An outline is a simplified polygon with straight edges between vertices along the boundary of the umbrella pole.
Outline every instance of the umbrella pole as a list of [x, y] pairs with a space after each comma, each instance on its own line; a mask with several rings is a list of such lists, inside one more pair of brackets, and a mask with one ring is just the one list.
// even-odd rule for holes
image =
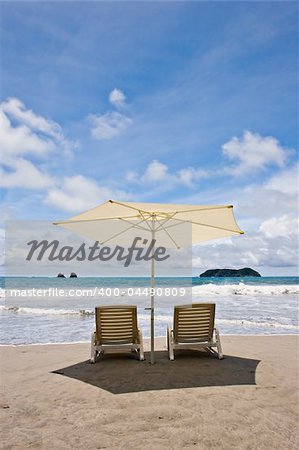
[[[152, 250], [151, 267], [151, 287], [152, 291], [151, 296], [151, 364], [155, 364], [154, 343], [154, 302], [155, 274], [155, 262], [154, 257], [155, 249], [153, 246]], [[152, 242], [154, 241], [155, 237], [155, 223], [153, 219], [152, 226]]]

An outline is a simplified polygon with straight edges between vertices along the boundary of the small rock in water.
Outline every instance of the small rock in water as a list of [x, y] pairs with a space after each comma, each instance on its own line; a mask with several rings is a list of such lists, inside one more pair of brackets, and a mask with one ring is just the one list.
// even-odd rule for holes
[[61, 273], [60, 272], [57, 276], [57, 277], [64, 278], [65, 278], [65, 275]]
[[84, 309], [82, 310], [80, 310], [80, 314], [85, 316], [94, 315], [94, 312], [93, 311], [89, 311]]
[[77, 274], [73, 272], [72, 273], [71, 271], [70, 278], [77, 278]]

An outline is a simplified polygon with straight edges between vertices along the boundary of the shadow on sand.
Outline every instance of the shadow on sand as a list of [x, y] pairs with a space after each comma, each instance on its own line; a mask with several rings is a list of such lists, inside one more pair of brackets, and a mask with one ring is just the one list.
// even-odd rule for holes
[[169, 361], [167, 351], [156, 351], [156, 364], [150, 365], [150, 355], [145, 353], [146, 361], [138, 361], [134, 356], [122, 355], [107, 355], [95, 364], [90, 364], [89, 361], [80, 362], [74, 365], [56, 370], [52, 372], [84, 382], [115, 394], [156, 390], [217, 386], [244, 385], [255, 385], [255, 374], [259, 360], [250, 359], [226, 355], [222, 361], [203, 351], [181, 350], [176, 352], [176, 361]]

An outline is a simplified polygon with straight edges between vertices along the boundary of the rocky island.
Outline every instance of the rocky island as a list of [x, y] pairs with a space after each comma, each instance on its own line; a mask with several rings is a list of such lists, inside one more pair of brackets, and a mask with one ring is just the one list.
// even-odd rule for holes
[[204, 273], [200, 274], [200, 277], [261, 277], [261, 275], [256, 271], [250, 268], [244, 268], [240, 269], [214, 269], [206, 270]]
[[[77, 278], [77, 274], [73, 272], [72, 271], [69, 277], [70, 278]], [[59, 273], [57, 276], [57, 277], [62, 278], [66, 278], [64, 274], [63, 273]]]

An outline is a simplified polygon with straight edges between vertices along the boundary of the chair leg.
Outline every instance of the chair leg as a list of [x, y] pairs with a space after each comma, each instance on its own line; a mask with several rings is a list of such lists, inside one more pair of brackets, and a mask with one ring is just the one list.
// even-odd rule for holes
[[169, 358], [172, 362], [174, 359], [174, 352], [172, 340], [172, 336], [171, 331], [169, 327], [167, 327], [167, 343], [169, 355]]
[[144, 361], [144, 355], [143, 342], [143, 338], [141, 330], [140, 329], [138, 333], [139, 335], [139, 341], [140, 345], [139, 350], [139, 357], [140, 361]]
[[95, 333], [93, 332], [91, 336], [91, 354], [90, 363], [94, 364], [96, 362], [96, 358], [95, 341]]
[[221, 344], [219, 332], [217, 328], [215, 328], [216, 341], [218, 354], [218, 357], [220, 360], [223, 359], [222, 349]]

